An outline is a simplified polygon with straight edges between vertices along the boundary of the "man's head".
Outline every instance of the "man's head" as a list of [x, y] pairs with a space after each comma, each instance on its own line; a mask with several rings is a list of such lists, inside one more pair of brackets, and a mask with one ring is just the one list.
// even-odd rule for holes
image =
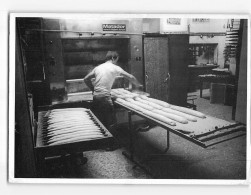
[[106, 55], [106, 61], [112, 61], [113, 64], [117, 64], [117, 63], [119, 59], [119, 54], [115, 51], [108, 51]]

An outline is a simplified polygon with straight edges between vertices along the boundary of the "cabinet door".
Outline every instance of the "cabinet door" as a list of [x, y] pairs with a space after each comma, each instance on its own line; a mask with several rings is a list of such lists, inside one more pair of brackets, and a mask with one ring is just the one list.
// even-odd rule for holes
[[144, 48], [145, 70], [145, 80], [146, 92], [150, 94], [151, 97], [165, 101], [168, 101], [169, 76], [169, 67], [168, 42], [168, 38], [166, 37], [145, 37], [144, 40]]

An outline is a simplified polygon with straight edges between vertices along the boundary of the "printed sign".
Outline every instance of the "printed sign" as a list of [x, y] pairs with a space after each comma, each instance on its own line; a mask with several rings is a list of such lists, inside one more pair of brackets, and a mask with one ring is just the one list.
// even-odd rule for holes
[[167, 24], [180, 25], [181, 23], [181, 19], [179, 18], [168, 18], [167, 20]]
[[126, 25], [124, 24], [102, 24], [103, 31], [126, 31]]
[[192, 21], [194, 22], [205, 23], [203, 22], [208, 22], [211, 20], [208, 18], [193, 18]]

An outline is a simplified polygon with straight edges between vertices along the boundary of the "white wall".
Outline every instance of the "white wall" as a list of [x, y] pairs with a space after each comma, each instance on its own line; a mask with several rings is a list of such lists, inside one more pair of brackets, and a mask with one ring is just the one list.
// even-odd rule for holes
[[181, 32], [188, 33], [188, 19], [186, 18], [180, 18], [180, 24], [172, 24], [168, 23], [168, 20], [172, 19], [170, 18], [161, 18], [160, 21], [160, 33], [177, 32]]
[[205, 44], [214, 43], [218, 44], [215, 55], [216, 59], [215, 61], [220, 65], [220, 69], [224, 67], [224, 55], [223, 53], [225, 46], [226, 37], [218, 34], [214, 34], [214, 37], [209, 37], [204, 34], [203, 33], [226, 33], [227, 27], [228, 19], [212, 19], [204, 20], [204, 22], [201, 22], [195, 21], [191, 18], [187, 20], [190, 27], [190, 33], [201, 33], [205, 36], [201, 38], [199, 34], [196, 36], [190, 36], [190, 38], [189, 43], [192, 44], [196, 43]]
[[[125, 24], [126, 26], [126, 31], [124, 32], [128, 32], [129, 21], [127, 20], [118, 19], [114, 18], [115, 19], [110, 19], [104, 18], [103, 20], [99, 18], [94, 18], [90, 19], [61, 19], [60, 22], [60, 26], [62, 30], [84, 31], [91, 31], [89, 32], [96, 31], [101, 32], [103, 31], [102, 24]], [[61, 36], [64, 37], [78, 37], [79, 35], [75, 33], [65, 32], [67, 33], [61, 33]], [[87, 37], [91, 35], [87, 33], [83, 33], [82, 36], [83, 37], [87, 36]], [[100, 34], [94, 34], [94, 36], [100, 36]], [[110, 31], [115, 33], [117, 32], [115, 31]]]
[[195, 33], [201, 32], [208, 33], [215, 32], [219, 33], [221, 32], [225, 33], [227, 29], [227, 23], [228, 19], [210, 19], [205, 22], [196, 22], [192, 20], [194, 19], [188, 19], [188, 23], [190, 26], [190, 32]]
[[160, 18], [143, 18], [142, 32], [143, 31], [145, 33], [160, 33]]

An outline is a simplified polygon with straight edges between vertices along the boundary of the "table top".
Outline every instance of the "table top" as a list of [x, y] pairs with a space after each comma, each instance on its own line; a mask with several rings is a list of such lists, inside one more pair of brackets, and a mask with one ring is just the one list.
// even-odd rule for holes
[[[225, 140], [224, 139], [220, 141], [218, 142], [219, 135], [225, 136], [225, 131], [231, 131], [237, 129], [243, 128], [243, 125], [239, 124], [235, 122], [231, 122], [220, 119], [213, 117], [207, 115], [205, 119], [202, 119], [198, 118], [197, 122], [190, 122], [187, 124], [176, 123], [176, 126], [172, 126], [151, 117], [145, 114], [127, 106], [115, 101], [115, 103], [136, 114], [152, 122], [168, 131], [169, 131], [200, 146], [205, 148], [210, 146], [221, 142]], [[186, 133], [189, 131], [194, 131], [194, 133], [190, 134]], [[208, 136], [212, 136], [212, 138], [205, 138]], [[244, 135], [246, 133], [241, 132], [242, 134], [240, 135]], [[216, 141], [215, 139], [215, 135], [216, 136]], [[205, 141], [202, 140], [204, 139]]]
[[219, 67], [219, 65], [213, 65], [209, 64], [211, 65], [188, 65], [188, 68], [195, 69], [210, 69]]
[[200, 82], [215, 82], [219, 83], [234, 84], [235, 79], [232, 75], [218, 74], [205, 74], [203, 75], [198, 75], [198, 77], [200, 80]]
[[203, 118], [195, 117], [197, 120], [197, 122], [190, 122], [190, 121], [186, 124], [184, 124], [176, 122], [176, 126], [172, 126], [160, 121], [153, 118], [145, 114], [134, 109], [124, 105], [116, 101], [114, 102], [116, 103], [138, 114], [138, 115], [154, 121], [158, 123], [162, 127], [177, 131], [189, 132], [193, 132], [192, 133], [188, 135], [198, 135], [209, 132], [215, 130], [216, 127], [219, 128], [226, 126], [236, 124], [232, 122], [231, 122], [221, 119], [216, 118], [208, 115], [206, 115], [206, 118]]

